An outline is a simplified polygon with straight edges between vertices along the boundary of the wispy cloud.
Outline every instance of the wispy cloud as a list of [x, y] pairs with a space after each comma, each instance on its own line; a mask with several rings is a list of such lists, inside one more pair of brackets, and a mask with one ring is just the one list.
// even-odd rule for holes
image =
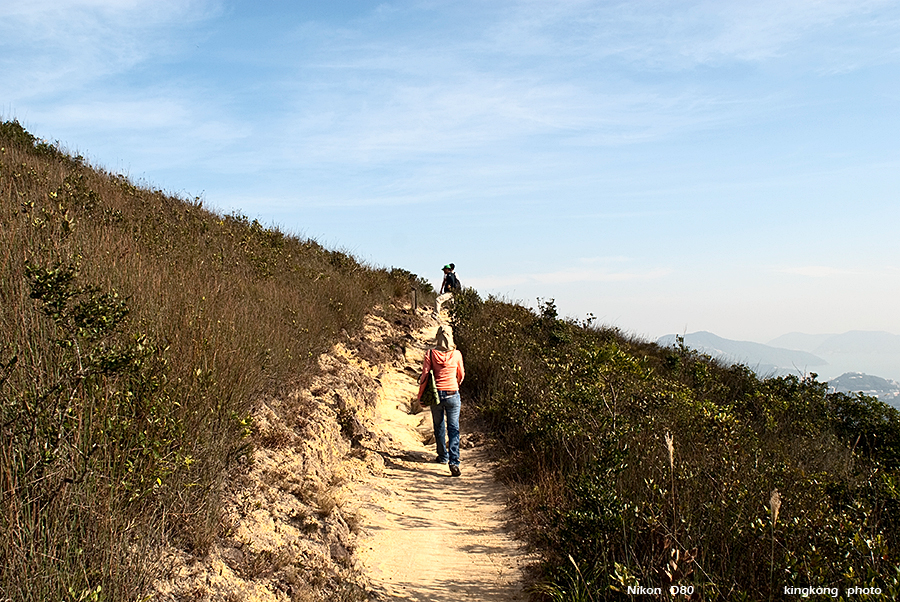
[[[486, 152], [501, 156], [527, 146], [548, 152], [645, 143], [749, 119], [786, 100], [776, 92], [729, 91], [696, 83], [664, 86], [648, 82], [642, 72], [679, 71], [722, 61], [764, 61], [784, 54], [797, 38], [850, 23], [897, 32], [873, 17], [891, 10], [888, 1], [811, 0], [796, 2], [608, 2], [576, 1], [553, 3], [517, 0], [488, 5], [463, 2], [458, 5], [391, 2], [363, 17], [335, 25], [320, 22], [278, 24], [264, 48], [256, 48], [282, 78], [265, 86], [282, 92], [279, 111], [270, 118], [256, 118], [256, 134], [271, 152], [273, 165], [389, 164], [437, 156], [463, 158]], [[209, 34], [203, 26], [227, 12], [219, 0], [37, 0], [3, 5], [0, 14], [0, 47], [17, 48], [15, 63], [3, 62], [11, 106], [34, 106], [25, 100], [70, 95], [64, 102], [101, 109], [97, 96], [135, 106], [153, 101], [159, 94], [137, 86], [116, 89], [108, 77], [165, 60]], [[209, 90], [187, 80], [169, 83], [170, 104], [208, 102]], [[250, 95], [245, 81], [229, 81], [222, 65], [218, 94]], [[183, 107], [176, 106], [164, 128], [180, 130]], [[220, 117], [223, 126], [239, 127], [240, 114]], [[121, 129], [144, 129], [148, 120], [137, 120], [132, 127], [124, 121]], [[446, 18], [454, 11], [466, 12], [467, 19]], [[405, 21], [428, 23], [428, 27], [405, 27]], [[189, 111], [191, 120], [202, 120], [200, 111]], [[150, 111], [149, 117], [163, 118], [162, 111]], [[110, 123], [102, 110], [94, 118]]]
[[[393, 12], [338, 28], [308, 32], [316, 42], [312, 53], [297, 64], [295, 85], [285, 84], [295, 98], [293, 115], [285, 125], [295, 141], [297, 157], [307, 161], [382, 163], [438, 154], [444, 156], [537, 144], [546, 149], [631, 145], [667, 139], [705, 129], [754, 121], [777, 106], [797, 102], [783, 91], [734, 89], [708, 85], [703, 78], [681, 81], [678, 74], [697, 67], [738, 62], [753, 64], [789, 56], [800, 38], [814, 38], [825, 30], [868, 27], [895, 34], [898, 26], [882, 23], [885, 11], [900, 19], [900, 12], [885, 1], [826, 0], [795, 2], [764, 0], [758, 3], [705, 1], [633, 3], [516, 1], [492, 6], [465, 4], [474, 14], [465, 26], [429, 27], [427, 36], [400, 30], [385, 38], [401, 17], [420, 18], [421, 4], [393, 3]], [[665, 85], [648, 80], [647, 73], [672, 72]], [[811, 57], [824, 67], [828, 58]]]
[[854, 275], [854, 272], [847, 270], [826, 266], [798, 266], [794, 267], [786, 267], [778, 268], [776, 271], [780, 273], [792, 275], [801, 276], [812, 278], [832, 278], [838, 276]]
[[575, 267], [571, 267], [551, 272], [545, 272], [510, 274], [501, 276], [487, 276], [467, 278], [467, 283], [479, 289], [492, 290], [502, 289], [527, 284], [537, 284], [552, 285], [582, 283], [613, 282], [640, 281], [655, 280], [669, 275], [673, 271], [662, 268], [656, 268], [644, 271], [613, 271], [602, 269], [591, 269]]
[[27, 2], [5, 2], [0, 5], [0, 51], [8, 58], [0, 60], [11, 89], [17, 91], [12, 100], [17, 102], [85, 90], [96, 92], [97, 83], [110, 75], [123, 73], [148, 59], [174, 55], [186, 42], [177, 36], [187, 28], [220, 13], [219, 2], [210, 0], [34, 0]]
[[[824, 30], [851, 31], [864, 28], [867, 34], [896, 30], [897, 6], [890, 0], [760, 0], [753, 2], [738, 0], [716, 0], [629, 2], [602, 2], [578, 1], [552, 4], [538, 0], [525, 0], [514, 4], [515, 8], [494, 27], [492, 40], [499, 48], [515, 48], [521, 54], [566, 56], [599, 60], [613, 58], [658, 69], [688, 69], [696, 66], [735, 61], [759, 62], [796, 52], [798, 40], [812, 38]], [[826, 61], [834, 57], [819, 56]]]
[[619, 255], [617, 256], [607, 256], [585, 257], [578, 258], [578, 262], [585, 265], [608, 264], [619, 264], [631, 261], [634, 259], [623, 255]]
[[895, 280], [900, 274], [900, 267], [892, 266], [882, 266], [862, 268], [852, 268], [817, 265], [807, 265], [805, 266], [784, 266], [773, 269], [776, 273], [780, 273], [816, 279], [834, 279], [851, 277], [864, 278], [874, 281], [879, 280]]

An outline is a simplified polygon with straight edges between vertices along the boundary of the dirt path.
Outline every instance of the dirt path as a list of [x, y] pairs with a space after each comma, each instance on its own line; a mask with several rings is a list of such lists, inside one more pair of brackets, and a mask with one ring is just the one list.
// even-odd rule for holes
[[528, 561], [520, 543], [513, 538], [506, 525], [505, 488], [493, 478], [488, 452], [462, 422], [461, 478], [450, 477], [447, 466], [430, 462], [435, 456], [430, 411], [410, 414], [410, 403], [417, 393], [416, 379], [426, 347], [433, 339], [437, 325], [433, 325], [415, 334], [406, 351], [406, 364], [382, 373], [378, 379], [381, 389], [373, 420], [390, 444], [390, 452], [381, 451], [386, 467], [380, 475], [370, 475], [355, 488], [361, 527], [356, 553], [375, 590], [386, 599], [431, 602], [474, 600], [485, 602], [525, 601], [527, 597], [522, 590], [522, 570]]
[[424, 351], [435, 335], [436, 323], [413, 334], [404, 330], [418, 320], [394, 322], [372, 315], [353, 350], [340, 343], [319, 358], [319, 372], [308, 386], [283, 397], [265, 397], [254, 412], [255, 450], [226, 488], [220, 536], [200, 555], [173, 546], [164, 552], [165, 575], [154, 583], [153, 602], [235, 602], [307, 602], [324, 599], [361, 600], [372, 590], [383, 600], [513, 602], [528, 599], [522, 592], [522, 569], [530, 560], [507, 529], [504, 486], [493, 479], [488, 451], [462, 418], [462, 477], [450, 477], [447, 466], [429, 462], [435, 457], [430, 411], [411, 412]]

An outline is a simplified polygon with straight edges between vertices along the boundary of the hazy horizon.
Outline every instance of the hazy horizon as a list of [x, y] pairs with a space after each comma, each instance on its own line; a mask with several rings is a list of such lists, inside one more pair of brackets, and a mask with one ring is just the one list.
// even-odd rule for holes
[[[703, 352], [727, 356], [730, 360], [745, 364], [765, 376], [770, 376], [771, 368], [797, 375], [816, 373], [821, 381], [828, 381], [848, 373], [862, 373], [900, 382], [900, 336], [882, 331], [849, 331], [845, 333], [814, 335], [802, 333], [790, 333], [766, 343], [747, 340], [730, 339], [708, 331], [683, 333], [686, 344]], [[665, 345], [671, 344], [676, 334], [670, 333], [654, 340]]]

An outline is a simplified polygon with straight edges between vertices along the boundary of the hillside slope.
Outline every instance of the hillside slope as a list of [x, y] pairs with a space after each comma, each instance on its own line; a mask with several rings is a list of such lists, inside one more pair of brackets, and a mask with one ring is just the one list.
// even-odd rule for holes
[[264, 226], [241, 215], [220, 215], [204, 208], [200, 199], [184, 199], [135, 185], [122, 175], [110, 174], [31, 136], [16, 122], [0, 123], [0, 598], [18, 600], [140, 599], [169, 568], [160, 559], [160, 550], [174, 548], [201, 559], [230, 526], [221, 500], [259, 441], [260, 407], [291, 402], [297, 421], [309, 420], [318, 404], [312, 399], [291, 400], [291, 394], [321, 373], [316, 359], [340, 341], [356, 350], [366, 316], [419, 286], [426, 298], [430, 289], [409, 272], [368, 267], [350, 256]]
[[[429, 284], [407, 271], [372, 268], [339, 251], [265, 227], [241, 215], [220, 215], [205, 209], [199, 199], [184, 199], [139, 186], [34, 138], [16, 122], [0, 123], [0, 482], [0, 600], [48, 600], [365, 600], [398, 592], [396, 574], [407, 583], [406, 594], [430, 600], [467, 592], [469, 599], [520, 600], [522, 591], [521, 554], [505, 525], [503, 488], [492, 478], [485, 448], [468, 435], [466, 475], [449, 483], [433, 471], [418, 427], [427, 414], [410, 414], [414, 374], [428, 335], [422, 317], [405, 307], [414, 288], [421, 303], [434, 299]], [[445, 568], [438, 574], [408, 572], [411, 566], [426, 566], [431, 554], [440, 554]], [[452, 529], [437, 506], [460, 517]], [[415, 531], [399, 517], [418, 513]]]
[[538, 588], [557, 601], [641, 599], [633, 591], [678, 592], [693, 600], [784, 600], [784, 588], [801, 584], [829, 584], [845, 595], [852, 587], [875, 588], [891, 600], [900, 594], [900, 413], [875, 399], [832, 393], [812, 376], [759, 377], [744, 365], [727, 365], [681, 344], [665, 347], [623, 335], [619, 330], [560, 318], [552, 301], [542, 303], [536, 311], [467, 290], [456, 297], [453, 313], [456, 341], [466, 358], [468, 374], [464, 387], [502, 442], [506, 461], [502, 473], [515, 494], [514, 506], [531, 543], [542, 553], [544, 577]]

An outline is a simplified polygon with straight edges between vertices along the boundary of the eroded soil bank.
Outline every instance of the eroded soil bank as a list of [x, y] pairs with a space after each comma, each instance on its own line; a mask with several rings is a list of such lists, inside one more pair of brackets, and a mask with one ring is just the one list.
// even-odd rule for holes
[[224, 518], [220, 536], [204, 555], [171, 549], [166, 558], [168, 578], [157, 582], [155, 600], [261, 601], [362, 600], [377, 599], [431, 602], [470, 600], [490, 602], [523, 601], [523, 570], [531, 559], [512, 535], [505, 510], [506, 489], [494, 479], [489, 450], [478, 432], [469, 432], [464, 418], [462, 424], [462, 477], [450, 477], [447, 466], [430, 462], [435, 457], [430, 412], [415, 404], [416, 380], [425, 350], [432, 340], [438, 324], [425, 313], [404, 313], [369, 317], [363, 340], [354, 345], [337, 344], [331, 353], [320, 357], [321, 374], [307, 387], [283, 399], [263, 399], [254, 417], [256, 449], [244, 469], [237, 473], [224, 503]]

